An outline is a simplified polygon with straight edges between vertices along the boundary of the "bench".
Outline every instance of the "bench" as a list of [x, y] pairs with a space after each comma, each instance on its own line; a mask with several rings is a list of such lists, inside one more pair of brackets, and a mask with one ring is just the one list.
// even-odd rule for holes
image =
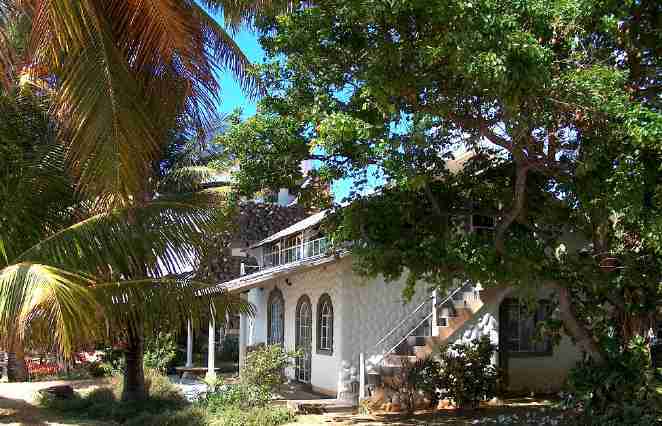
[[[185, 374], [188, 376], [193, 376], [197, 377], [206, 375], [208, 371], [208, 367], [188, 367], [182, 366], [184, 367], [175, 367], [175, 370], [181, 379]], [[221, 373], [221, 368], [214, 368], [215, 373]]]

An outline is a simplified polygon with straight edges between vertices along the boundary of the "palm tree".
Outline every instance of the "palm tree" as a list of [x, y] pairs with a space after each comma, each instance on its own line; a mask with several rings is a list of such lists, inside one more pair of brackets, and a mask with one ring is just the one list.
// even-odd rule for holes
[[[221, 318], [227, 313], [252, 313], [252, 307], [238, 298], [221, 292], [210, 295], [203, 291], [211, 284], [194, 281], [181, 270], [196, 268], [206, 233], [217, 232], [219, 221], [218, 211], [226, 196], [213, 189], [157, 195], [142, 203], [109, 208], [104, 198], [86, 198], [76, 191], [71, 179], [65, 173], [65, 151], [54, 140], [55, 131], [46, 114], [36, 118], [29, 116], [36, 111], [24, 108], [31, 103], [19, 97], [17, 108], [5, 108], [3, 112], [15, 114], [17, 120], [2, 121], [5, 127], [19, 123], [34, 123], [34, 134], [14, 128], [11, 134], [22, 134], [25, 144], [15, 143], [16, 149], [0, 158], [6, 167], [0, 177], [0, 225], [0, 329], [11, 331], [3, 339], [5, 345], [28, 341], [49, 341], [64, 354], [69, 354], [78, 344], [106, 338], [109, 330], [127, 344], [124, 399], [145, 398], [142, 358], [144, 334], [167, 325], [177, 330], [189, 319], [196, 321], [214, 314]], [[0, 125], [0, 139], [12, 141], [4, 136]]]
[[[35, 152], [19, 160], [22, 173], [3, 176], [3, 199], [18, 205], [18, 211], [4, 210], [0, 237], [0, 325], [16, 342], [47, 335], [66, 354], [80, 341], [98, 338], [104, 323], [121, 332], [128, 346], [124, 398], [143, 397], [142, 352], [143, 333], [157, 322], [176, 325], [185, 319], [234, 308], [250, 313], [250, 307], [226, 295], [205, 300], [198, 291], [205, 285], [180, 276], [182, 259], [198, 259], [204, 233], [217, 225], [217, 191], [201, 190], [159, 196], [155, 191], [158, 174], [153, 166], [164, 152], [164, 142], [176, 131], [198, 134], [213, 122], [220, 89], [215, 74], [230, 69], [248, 93], [256, 94], [259, 86], [250, 71], [249, 63], [232, 39], [206, 11], [222, 9], [227, 22], [235, 28], [272, 2], [265, 0], [138, 1], [112, 0], [0, 0], [0, 82], [9, 95], [29, 83], [45, 99], [49, 99], [48, 125], [43, 134], [49, 137]], [[27, 212], [19, 221], [17, 211]]]
[[[117, 194], [123, 200], [143, 191], [143, 187], [150, 177], [145, 165], [159, 158], [165, 132], [179, 120], [190, 130], [204, 129], [213, 122], [221, 91], [217, 79], [217, 74], [227, 69], [236, 76], [247, 93], [254, 95], [259, 91], [258, 82], [250, 71], [250, 63], [231, 37], [206, 10], [222, 9], [230, 22], [236, 24], [265, 2], [202, 0], [198, 2], [187, 0], [172, 1], [80, 0], [0, 0], [0, 81], [7, 89], [19, 81], [30, 81], [52, 91], [54, 113], [62, 125], [60, 131], [65, 134], [69, 147], [69, 163], [75, 172], [79, 189], [95, 195], [100, 192]], [[85, 167], [94, 162], [94, 173]]]

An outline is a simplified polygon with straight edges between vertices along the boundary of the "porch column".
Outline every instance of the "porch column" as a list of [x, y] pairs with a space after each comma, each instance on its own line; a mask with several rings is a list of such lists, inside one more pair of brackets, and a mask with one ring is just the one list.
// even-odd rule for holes
[[438, 336], [439, 334], [438, 326], [437, 307], [437, 298], [438, 296], [437, 289], [434, 289], [432, 293], [432, 306], [431, 329], [431, 335], [434, 336]]
[[[246, 355], [247, 342], [248, 324], [248, 319], [246, 315], [242, 313], [240, 316], [239, 344], [239, 368], [241, 372], [245, 363]], [[240, 296], [242, 300], [247, 301], [247, 294], [243, 293]]]
[[185, 367], [193, 367], [193, 336], [192, 323], [190, 318], [187, 323], [187, 342], [186, 363]]
[[213, 312], [209, 322], [208, 335], [209, 335], [208, 342], [208, 359], [207, 372], [206, 374], [207, 378], [215, 378], [215, 322]]

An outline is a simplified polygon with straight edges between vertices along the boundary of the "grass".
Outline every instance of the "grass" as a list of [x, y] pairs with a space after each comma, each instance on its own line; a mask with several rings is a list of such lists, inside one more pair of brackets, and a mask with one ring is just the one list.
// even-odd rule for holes
[[179, 426], [200, 426], [204, 425], [217, 426], [277, 426], [294, 420], [294, 415], [285, 408], [262, 407], [242, 408], [230, 405], [210, 410], [201, 403], [192, 404], [187, 401], [176, 386], [171, 383], [168, 378], [151, 372], [146, 379], [150, 397], [142, 401], [123, 401], [119, 399], [121, 392], [121, 380], [114, 378], [111, 386], [98, 388], [83, 394], [76, 393], [74, 398], [66, 400], [43, 396], [38, 402], [41, 407], [65, 419], [82, 423], [97, 422], [104, 424], [118, 424], [132, 426]]

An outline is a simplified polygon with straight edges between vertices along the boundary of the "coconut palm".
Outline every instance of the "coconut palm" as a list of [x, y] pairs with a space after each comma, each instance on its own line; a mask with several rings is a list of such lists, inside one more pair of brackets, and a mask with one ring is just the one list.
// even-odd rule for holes
[[[45, 113], [35, 119], [35, 110], [25, 108], [26, 102], [19, 97], [19, 106], [4, 109], [5, 116], [14, 114], [17, 118], [4, 120], [0, 126], [0, 139], [14, 143], [15, 149], [0, 152], [5, 167], [0, 175], [0, 291], [0, 329], [10, 331], [3, 337], [5, 345], [32, 340], [50, 342], [64, 354], [69, 354], [78, 344], [108, 338], [108, 332], [126, 344], [125, 399], [143, 398], [145, 394], [142, 355], [145, 334], [166, 326], [178, 331], [190, 318], [195, 322], [214, 314], [221, 319], [228, 313], [252, 313], [252, 307], [240, 299], [222, 292], [205, 291], [211, 284], [194, 281], [183, 271], [196, 269], [205, 234], [216, 231], [219, 223], [218, 209], [226, 196], [213, 189], [157, 195], [153, 190], [138, 202], [110, 208], [103, 197], [89, 198], [80, 193], [65, 172], [65, 150], [54, 140], [57, 132]], [[33, 123], [26, 128], [18, 127], [22, 123]]]
[[[256, 93], [259, 87], [249, 70], [248, 61], [231, 38], [206, 11], [222, 9], [227, 22], [235, 28], [272, 1], [192, 0], [0, 0], [0, 80], [6, 93], [13, 93], [18, 85], [35, 87], [40, 96], [49, 100], [48, 128], [42, 129], [49, 139], [15, 165], [22, 172], [3, 175], [1, 183], [6, 209], [2, 209], [0, 243], [0, 325], [14, 341], [47, 336], [66, 354], [78, 342], [96, 338], [106, 330], [118, 330], [127, 344], [126, 397], [144, 397], [144, 382], [141, 368], [143, 333], [162, 323], [175, 327], [190, 315], [196, 320], [213, 310], [239, 309], [250, 313], [250, 307], [224, 294], [206, 300], [198, 290], [206, 285], [181, 276], [182, 264], [199, 258], [204, 232], [217, 226], [217, 190], [200, 190], [159, 195], [155, 190], [160, 176], [155, 167], [173, 131], [196, 134], [213, 122], [220, 89], [216, 77], [219, 71], [231, 70], [248, 93]], [[179, 171], [180, 178], [197, 170]]]
[[[124, 199], [141, 192], [149, 177], [149, 169], [144, 166], [159, 158], [164, 133], [178, 120], [185, 122], [189, 130], [204, 128], [214, 120], [221, 90], [216, 76], [225, 69], [233, 73], [247, 93], [256, 94], [259, 86], [250, 71], [250, 63], [228, 33], [214, 19], [207, 10], [222, 9], [232, 23], [251, 13], [264, 2], [165, 0], [136, 1], [116, 0], [0, 0], [0, 81], [7, 88], [19, 81], [30, 81], [53, 92], [53, 113], [62, 123], [61, 131], [67, 134], [70, 162], [77, 174], [79, 188], [91, 194], [114, 193]], [[95, 164], [93, 173], [87, 166], [91, 161]]]

